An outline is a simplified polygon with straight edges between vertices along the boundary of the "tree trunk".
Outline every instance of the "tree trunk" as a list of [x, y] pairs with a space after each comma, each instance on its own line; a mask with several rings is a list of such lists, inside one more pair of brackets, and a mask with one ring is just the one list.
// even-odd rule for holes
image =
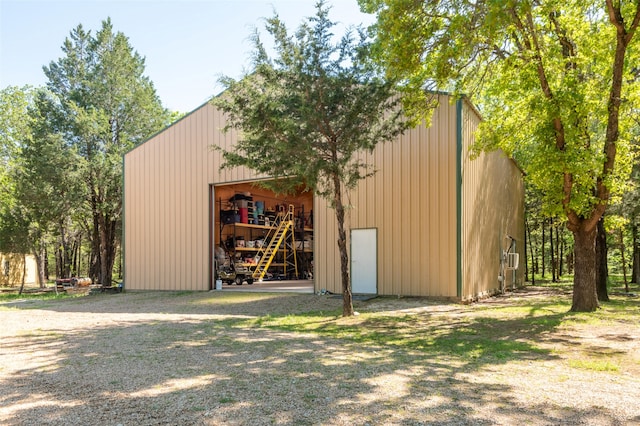
[[552, 278], [552, 282], [558, 282], [557, 275], [557, 267], [555, 253], [554, 240], [553, 223], [553, 219], [550, 219], [549, 224], [549, 229], [550, 251], [550, 258]]
[[607, 286], [608, 276], [608, 265], [607, 263], [608, 251], [606, 239], [606, 231], [604, 227], [604, 215], [598, 222], [596, 230], [596, 266], [597, 270], [596, 281], [596, 289], [599, 302], [600, 301], [609, 301]]
[[26, 264], [27, 263], [26, 254], [23, 254], [23, 267], [21, 283], [21, 284], [18, 295], [19, 294], [20, 296], [23, 292], [25, 284], [26, 275], [27, 271]]
[[108, 223], [108, 236], [107, 259], [109, 274], [109, 282], [112, 283], [113, 281], [113, 275], [114, 267], [116, 262], [117, 246], [117, 234], [118, 224], [117, 220], [110, 220]]
[[69, 278], [72, 274], [73, 237], [70, 235], [63, 222], [59, 223], [60, 239], [60, 246], [61, 278]]
[[639, 283], [640, 277], [640, 242], [639, 238], [638, 225], [634, 224], [632, 226], [632, 237], [633, 241], [632, 243], [633, 247], [632, 262], [632, 274], [631, 283]]
[[39, 247], [34, 252], [34, 256], [36, 260], [39, 287], [44, 289], [46, 281], [46, 275], [45, 271], [46, 267], [46, 252], [43, 240], [39, 241]]
[[545, 276], [545, 246], [545, 222], [547, 222], [543, 220], [542, 225], [542, 233], [541, 254], [541, 266], [542, 270], [541, 271], [541, 276], [543, 280]]
[[562, 277], [564, 273], [564, 261], [563, 263], [566, 242], [565, 241], [565, 236], [564, 227], [560, 233], [560, 234], [562, 238], [558, 238], [559, 252], [557, 257], [558, 259], [558, 267], [559, 265], [558, 273], [559, 277]]
[[536, 265], [535, 252], [533, 248], [533, 242], [531, 239], [531, 228], [527, 222], [525, 229], [526, 230], [524, 231], [529, 233], [529, 251], [531, 254], [531, 284], [535, 285], [536, 283]]
[[63, 277], [62, 266], [61, 253], [61, 249], [58, 245], [55, 250], [55, 256], [56, 264], [55, 269], [56, 273], [55, 274], [56, 278], [65, 278]]
[[90, 240], [91, 246], [89, 261], [89, 276], [93, 282], [97, 283], [101, 283], [101, 274], [100, 251], [100, 235], [97, 215], [98, 217], [99, 213], [96, 207], [93, 211], [93, 227]]
[[79, 238], [77, 235], [74, 239], [72, 246], [71, 259], [71, 266], [72, 274], [75, 276], [81, 276], [78, 266], [79, 246]]
[[566, 256], [566, 262], [567, 272], [569, 275], [573, 274], [574, 266], [574, 254], [573, 252], [569, 252]]
[[593, 312], [599, 307], [596, 289], [596, 254], [595, 245], [597, 231], [596, 228], [587, 232], [582, 226], [573, 231], [574, 238], [575, 266], [575, 272], [574, 276], [572, 312]]
[[102, 214], [99, 207], [99, 202], [93, 178], [92, 174], [88, 185], [88, 189], [91, 195], [89, 200], [91, 208], [92, 220], [92, 227], [90, 237], [90, 243], [89, 272], [89, 276], [94, 283], [103, 284], [102, 280], [101, 249], [100, 216]]
[[334, 205], [338, 228], [338, 245], [341, 263], [341, 271], [343, 298], [343, 316], [350, 316], [354, 315], [348, 265], [348, 256], [346, 240], [346, 234], [344, 226], [344, 220], [345, 214], [342, 199], [341, 183], [338, 175], [333, 175]]
[[123, 259], [121, 246], [122, 242], [121, 240], [120, 243], [117, 248], [118, 264], [118, 280], [122, 280], [123, 276]]
[[112, 286], [112, 276], [115, 257], [115, 230], [117, 229], [117, 225], [115, 221], [108, 220], [102, 213], [99, 217], [100, 237], [100, 259], [101, 271], [100, 275], [101, 281], [100, 281], [103, 286]]
[[623, 272], [623, 279], [625, 287], [625, 292], [629, 294], [629, 286], [627, 278], [627, 268], [625, 254], [624, 233], [622, 227], [619, 230], [619, 247], [621, 255], [622, 268]]
[[45, 281], [49, 281], [49, 270], [48, 253], [46, 244], [45, 244], [43, 240], [41, 243], [43, 248], [44, 264], [44, 271]]
[[528, 230], [528, 222], [525, 216], [525, 230], [524, 239], [525, 237], [524, 246], [524, 251], [525, 279], [525, 283], [529, 281], [529, 275], [528, 256], [529, 250], [528, 245], [529, 241]]

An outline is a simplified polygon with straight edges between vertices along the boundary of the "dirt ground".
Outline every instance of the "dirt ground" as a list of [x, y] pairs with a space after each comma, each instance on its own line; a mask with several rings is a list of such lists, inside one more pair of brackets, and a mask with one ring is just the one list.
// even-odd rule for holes
[[[364, 340], [345, 333], [326, 334], [260, 326], [246, 320], [301, 313], [340, 310], [340, 298], [305, 294], [131, 293], [91, 296], [59, 300], [21, 300], [0, 304], [0, 425], [335, 425], [504, 425], [525, 424], [548, 425], [640, 425], [640, 303], [630, 302], [627, 316], [618, 312], [608, 320], [591, 321], [580, 315], [568, 321], [561, 308], [542, 302], [551, 297], [569, 297], [533, 287], [523, 291], [465, 306], [416, 298], [379, 298], [355, 304], [361, 315], [353, 319], [324, 319], [320, 327], [367, 327], [373, 315], [395, 317], [402, 330], [380, 329], [380, 338]], [[442, 345], [454, 343], [445, 350], [439, 346], [401, 345], [383, 339], [387, 332], [432, 342], [454, 329], [458, 340], [441, 340]], [[522, 315], [522, 304], [530, 307]]]

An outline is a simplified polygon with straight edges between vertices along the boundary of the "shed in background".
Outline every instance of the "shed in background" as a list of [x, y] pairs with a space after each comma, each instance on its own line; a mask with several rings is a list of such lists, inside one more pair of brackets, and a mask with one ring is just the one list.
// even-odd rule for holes
[[35, 256], [29, 254], [11, 253], [0, 253], [0, 286], [9, 286], [9, 287], [21, 285], [24, 279], [24, 284], [35, 284], [37, 281], [37, 265]]

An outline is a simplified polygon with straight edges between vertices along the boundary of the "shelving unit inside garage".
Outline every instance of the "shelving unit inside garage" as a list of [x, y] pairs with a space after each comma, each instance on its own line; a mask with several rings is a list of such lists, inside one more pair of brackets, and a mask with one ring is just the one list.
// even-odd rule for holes
[[313, 275], [313, 194], [308, 192], [301, 192], [293, 196], [278, 197], [270, 191], [250, 184], [235, 184], [215, 187], [217, 217], [215, 225], [219, 231], [215, 243], [215, 256], [219, 270], [233, 270], [243, 277], [233, 280], [239, 285], [244, 281], [251, 283], [255, 280], [294, 279], [311, 279]]

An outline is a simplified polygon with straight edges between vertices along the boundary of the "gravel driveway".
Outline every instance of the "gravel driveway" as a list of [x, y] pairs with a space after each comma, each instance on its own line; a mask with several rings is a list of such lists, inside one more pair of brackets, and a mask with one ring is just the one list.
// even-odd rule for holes
[[[326, 296], [283, 294], [207, 293], [129, 293], [44, 301], [18, 301], [0, 306], [0, 425], [418, 425], [427, 424], [450, 425], [580, 424], [595, 425], [640, 424], [640, 324], [618, 320], [605, 324], [578, 324], [541, 331], [535, 333], [536, 349], [500, 362], [499, 358], [463, 357], [360, 341], [352, 337], [248, 325], [248, 319], [305, 312], [340, 310], [342, 300]], [[444, 328], [454, 323], [468, 328], [468, 320], [490, 311], [491, 306], [508, 306], [512, 299], [495, 299], [469, 306], [415, 299], [380, 298], [355, 305], [364, 315], [350, 319], [327, 319], [328, 324], [357, 326], [368, 311], [398, 317], [402, 327], [410, 325], [420, 333], [432, 329], [421, 326], [438, 320]], [[573, 351], [618, 359], [621, 368], [602, 371], [573, 365], [571, 359]], [[521, 332], [523, 343], [534, 330], [495, 330], [496, 340]]]

